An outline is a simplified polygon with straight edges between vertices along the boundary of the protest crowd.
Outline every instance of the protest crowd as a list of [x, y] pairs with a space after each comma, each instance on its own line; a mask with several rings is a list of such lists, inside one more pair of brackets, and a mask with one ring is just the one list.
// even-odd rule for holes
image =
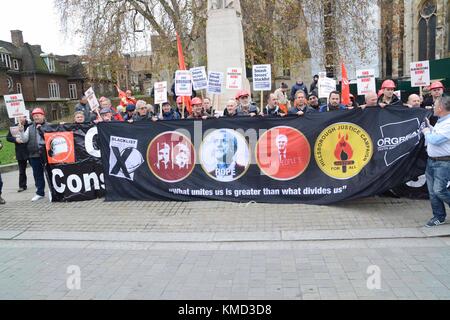
[[[450, 180], [450, 169], [445, 166], [450, 163], [450, 99], [444, 95], [445, 88], [441, 82], [435, 81], [428, 87], [430, 94], [424, 97], [416, 94], [410, 95], [405, 103], [394, 94], [397, 85], [390, 79], [384, 81], [379, 92], [367, 92], [363, 103], [359, 104], [351, 93], [344, 98], [339, 91], [331, 91], [325, 103], [320, 104], [317, 82], [319, 76], [314, 76], [313, 81], [308, 89], [300, 78], [290, 89], [284, 82], [269, 96], [263, 109], [253, 102], [250, 92], [243, 90], [238, 91], [234, 99], [228, 100], [223, 108], [224, 112], [218, 112], [219, 106], [214, 106], [210, 97], [173, 97], [177, 104], [173, 106], [168, 102], [153, 106], [144, 101], [135, 99], [129, 89], [124, 93], [119, 90], [120, 106], [114, 106], [109, 98], [100, 97], [98, 108], [91, 108], [86, 96], [82, 96], [75, 108], [73, 123], [127, 122], [131, 123], [143, 121], [153, 122], [186, 119], [198, 119], [248, 117], [301, 117], [308, 113], [341, 112], [352, 109], [385, 108], [397, 107], [435, 109], [435, 115], [440, 118], [435, 126], [443, 127], [439, 132], [434, 131], [431, 123], [424, 131], [427, 143], [433, 148], [429, 157], [436, 160], [435, 164], [427, 165], [427, 180], [432, 182], [429, 190], [434, 216], [427, 226], [440, 225], [445, 219], [444, 203], [450, 204], [450, 193], [440, 185]], [[31, 113], [32, 123], [28, 122], [25, 117], [19, 119], [19, 136], [8, 134], [7, 141], [15, 144], [16, 156], [19, 166], [19, 193], [27, 189], [26, 167], [28, 160], [31, 165], [36, 186], [36, 194], [31, 201], [38, 201], [44, 197], [44, 169], [39, 152], [39, 145], [44, 143], [39, 132], [40, 128], [47, 125], [44, 111], [40, 108], [36, 108]], [[0, 175], [0, 204], [5, 204], [5, 200], [1, 197], [2, 180]], [[437, 190], [433, 188], [433, 179], [441, 182]], [[437, 164], [443, 162], [445, 169]], [[436, 112], [437, 105], [441, 113]]]

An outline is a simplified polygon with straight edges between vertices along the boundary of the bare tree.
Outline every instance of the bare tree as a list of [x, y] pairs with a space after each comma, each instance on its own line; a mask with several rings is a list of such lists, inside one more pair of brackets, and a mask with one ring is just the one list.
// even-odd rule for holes
[[159, 47], [150, 49], [165, 56], [162, 60], [169, 65], [175, 65], [177, 61], [176, 49], [175, 32], [179, 34], [185, 48], [186, 61], [189, 62], [192, 58], [192, 47], [196, 40], [203, 36], [206, 18], [206, 1], [189, 0], [54, 0], [59, 11], [63, 25], [67, 31], [74, 31], [84, 36], [85, 51], [88, 56], [99, 63], [117, 65], [122, 53], [150, 48], [150, 38], [154, 37]]
[[[376, 38], [376, 27], [372, 28], [374, 17], [373, 7], [370, 0], [241, 0], [247, 66], [262, 63], [287, 66], [297, 63], [312, 56], [316, 58], [322, 70], [326, 69], [329, 75], [336, 75], [340, 59], [356, 56], [363, 60], [373, 55], [373, 46], [368, 45], [371, 38]], [[206, 63], [206, 38], [205, 33], [207, 13], [207, 0], [55, 0], [64, 26], [75, 25], [75, 31], [83, 35], [85, 40], [86, 53], [100, 63], [118, 66], [122, 52], [129, 52], [150, 45], [150, 36], [155, 47], [150, 49], [158, 55], [154, 62], [158, 67], [163, 66], [170, 70], [175, 70], [177, 62], [175, 31], [181, 36], [185, 51], [186, 60], [188, 64]]]

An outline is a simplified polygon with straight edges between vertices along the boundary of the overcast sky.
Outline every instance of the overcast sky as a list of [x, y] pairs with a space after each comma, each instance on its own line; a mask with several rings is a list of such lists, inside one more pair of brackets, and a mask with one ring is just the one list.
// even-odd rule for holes
[[81, 54], [81, 39], [71, 36], [67, 37], [62, 31], [58, 15], [54, 7], [53, 0], [7, 0], [15, 7], [8, 6], [12, 12], [8, 14], [2, 9], [0, 28], [0, 40], [11, 42], [10, 30], [23, 30], [24, 41], [33, 44], [41, 44], [43, 52], [58, 54], [58, 55]]

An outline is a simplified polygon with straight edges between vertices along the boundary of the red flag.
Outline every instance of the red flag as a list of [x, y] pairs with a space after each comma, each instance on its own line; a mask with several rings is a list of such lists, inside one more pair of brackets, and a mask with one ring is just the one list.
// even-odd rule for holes
[[344, 63], [341, 64], [342, 68], [342, 74], [341, 91], [341, 95], [342, 99], [341, 103], [345, 105], [348, 105], [350, 102], [350, 88], [347, 73]]
[[183, 52], [181, 41], [179, 36], [177, 32], [176, 33], [177, 42], [178, 54], [179, 66], [179, 70], [186, 70], [186, 69]]
[[118, 85], [115, 85], [116, 88], [118, 93], [118, 96], [120, 100], [120, 105], [126, 107], [127, 105], [127, 97], [125, 92], [120, 89]]
[[[176, 33], [177, 42], [178, 54], [179, 66], [179, 70], [186, 70], [182, 46], [180, 38], [177, 32]], [[192, 112], [191, 99], [192, 98], [183, 96], [182, 98], [182, 102], [183, 101], [187, 111], [190, 115]]]

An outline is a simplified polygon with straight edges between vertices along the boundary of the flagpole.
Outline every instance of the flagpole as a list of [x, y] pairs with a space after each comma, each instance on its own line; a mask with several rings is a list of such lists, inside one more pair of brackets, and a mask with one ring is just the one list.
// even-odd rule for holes
[[261, 108], [260, 112], [263, 112], [263, 107], [264, 109], [263, 103], [264, 105], [263, 96], [263, 91], [261, 91]]
[[184, 114], [185, 116], [185, 100], [183, 96], [182, 98], [182, 119], [186, 118], [185, 117]]
[[162, 103], [159, 104], [160, 108], [160, 116], [162, 117], [163, 116]]

